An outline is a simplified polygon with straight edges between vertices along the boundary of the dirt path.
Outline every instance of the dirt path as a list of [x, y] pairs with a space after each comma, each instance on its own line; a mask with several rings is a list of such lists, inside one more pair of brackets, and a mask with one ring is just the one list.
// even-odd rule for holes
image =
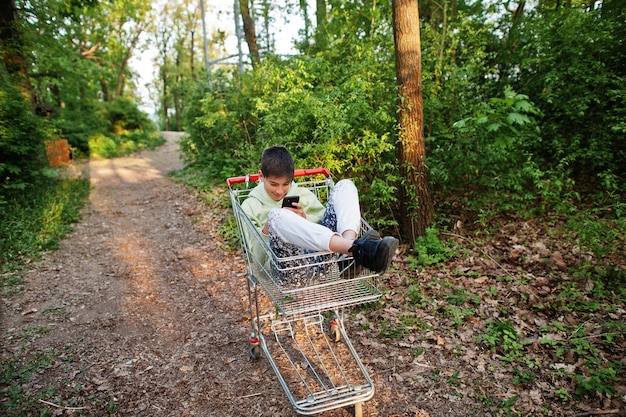
[[[23, 292], [2, 300], [2, 356], [8, 358], [19, 353], [22, 360], [38, 361], [45, 357], [50, 363], [39, 368], [22, 388], [25, 396], [48, 392], [40, 405], [55, 415], [120, 416], [289, 416], [294, 414], [267, 361], [250, 362], [244, 340], [249, 331], [245, 269], [237, 253], [229, 253], [222, 249], [216, 230], [228, 213], [205, 206], [185, 186], [172, 182], [165, 174], [182, 166], [177, 153], [177, 134], [167, 133], [168, 144], [154, 151], [146, 151], [134, 156], [88, 163], [90, 178], [94, 187], [82, 221], [55, 252], [49, 253], [26, 275]], [[365, 405], [365, 415], [390, 416], [399, 407], [408, 415], [417, 415], [390, 397], [389, 387], [377, 386], [380, 394]], [[348, 416], [351, 411], [342, 409], [322, 414], [326, 416]]]
[[[208, 204], [186, 186], [172, 182], [166, 173], [181, 168], [175, 134], [167, 133], [168, 144], [156, 150], [107, 161], [90, 161], [88, 168], [93, 188], [81, 221], [59, 247], [32, 265], [16, 294], [0, 297], [0, 360], [10, 377], [0, 374], [0, 413], [12, 416], [140, 416], [144, 417], [229, 416], [296, 416], [267, 360], [250, 361], [246, 339], [250, 330], [245, 269], [239, 252], [226, 252], [217, 231], [232, 213], [215, 203]], [[564, 241], [547, 240], [551, 234], [531, 222], [505, 224], [494, 237], [465, 249], [464, 255], [425, 271], [411, 270], [409, 256], [396, 256], [394, 267], [383, 278], [384, 297], [377, 305], [353, 310], [344, 326], [375, 384], [376, 394], [362, 409], [365, 417], [454, 417], [510, 415], [540, 415], [556, 417], [582, 415], [595, 408], [605, 415], [623, 415], [626, 389], [621, 381], [615, 386], [620, 395], [590, 396], [581, 402], [565, 402], [556, 390], [574, 392], [574, 377], [553, 373], [555, 365], [582, 371], [585, 362], [572, 355], [561, 356], [541, 345], [542, 326], [560, 320], [591, 331], [584, 341], [599, 341], [604, 323], [610, 319], [619, 327], [625, 314], [622, 308], [585, 315], [583, 321], [570, 312], [560, 318], [547, 308], [556, 280], [573, 280], [563, 269], [577, 260]], [[502, 355], [487, 348], [478, 336], [486, 333], [485, 324], [502, 316], [518, 326], [530, 344], [522, 351], [531, 362], [530, 374], [502, 362]], [[623, 361], [624, 340], [616, 334], [613, 345], [595, 344], [599, 357]], [[322, 413], [319, 417], [348, 417], [354, 410], [343, 408]], [[529, 375], [525, 384], [515, 380], [515, 375]], [[226, 190], [213, 190], [227, 200]], [[19, 409], [11, 400], [19, 396]]]

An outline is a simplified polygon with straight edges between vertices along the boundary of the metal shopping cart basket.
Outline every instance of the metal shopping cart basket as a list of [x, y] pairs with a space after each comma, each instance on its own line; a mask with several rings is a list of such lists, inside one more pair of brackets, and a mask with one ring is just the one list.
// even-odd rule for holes
[[[320, 252], [279, 259], [271, 250], [266, 240], [243, 211], [241, 206], [258, 179], [258, 174], [226, 179], [241, 242], [243, 255], [247, 263], [247, 286], [252, 329], [249, 341], [250, 356], [258, 360], [262, 351], [270, 363], [280, 383], [296, 412], [305, 415], [311, 415], [342, 407], [353, 406], [357, 417], [362, 414], [362, 404], [374, 396], [374, 384], [343, 328], [343, 310], [347, 307], [377, 300], [382, 294], [376, 285], [377, 274], [367, 269], [355, 270], [353, 257], [325, 252]], [[327, 169], [296, 169], [295, 179], [301, 187], [307, 187], [325, 204], [334, 183]], [[361, 234], [370, 229], [369, 223], [363, 220]]]

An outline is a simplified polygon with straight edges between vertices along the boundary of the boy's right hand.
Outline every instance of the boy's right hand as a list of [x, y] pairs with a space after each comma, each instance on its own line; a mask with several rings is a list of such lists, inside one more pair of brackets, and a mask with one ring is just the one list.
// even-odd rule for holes
[[303, 218], [306, 219], [306, 214], [300, 203], [292, 203], [292, 207], [284, 207], [284, 209], [290, 210], [298, 215]]

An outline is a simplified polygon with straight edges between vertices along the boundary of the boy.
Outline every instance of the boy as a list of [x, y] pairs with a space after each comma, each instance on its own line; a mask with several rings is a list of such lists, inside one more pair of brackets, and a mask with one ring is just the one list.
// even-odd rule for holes
[[[310, 190], [298, 186], [294, 181], [294, 161], [287, 149], [278, 145], [264, 149], [259, 174], [259, 185], [254, 188], [242, 204], [242, 208], [254, 224], [269, 240], [270, 247], [279, 258], [312, 252], [329, 251], [353, 256], [357, 265], [382, 274], [387, 269], [398, 246], [398, 239], [391, 237], [381, 238], [376, 231], [370, 231], [357, 239], [361, 224], [361, 216], [356, 188], [350, 180], [341, 180], [334, 186], [325, 208]], [[283, 197], [297, 195], [301, 199], [290, 208], [281, 208]]]

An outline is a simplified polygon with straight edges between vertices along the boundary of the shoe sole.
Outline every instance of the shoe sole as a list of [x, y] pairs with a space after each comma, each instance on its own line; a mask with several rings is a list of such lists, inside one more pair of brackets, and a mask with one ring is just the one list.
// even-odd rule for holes
[[367, 240], [379, 240], [381, 239], [380, 235], [377, 230], [373, 229], [370, 229], [363, 233], [363, 235], [359, 238], [363, 240], [369, 239]]
[[378, 249], [380, 252], [380, 257], [384, 260], [381, 266], [374, 271], [381, 274], [387, 270], [391, 263], [392, 259], [399, 244], [399, 242], [397, 238], [387, 236], [383, 238]]

